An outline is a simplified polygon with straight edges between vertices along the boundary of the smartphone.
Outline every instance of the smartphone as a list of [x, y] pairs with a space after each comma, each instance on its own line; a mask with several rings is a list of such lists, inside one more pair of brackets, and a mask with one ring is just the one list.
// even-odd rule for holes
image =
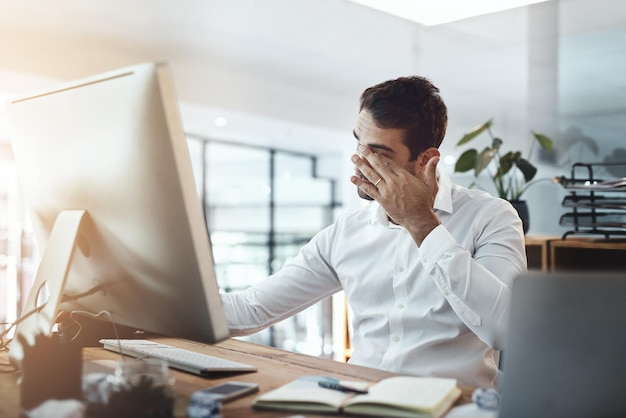
[[204, 389], [199, 391], [201, 393], [210, 395], [214, 398], [218, 399], [223, 403], [227, 402], [246, 395], [257, 392], [259, 388], [258, 384], [254, 383], [233, 381], [228, 382]]

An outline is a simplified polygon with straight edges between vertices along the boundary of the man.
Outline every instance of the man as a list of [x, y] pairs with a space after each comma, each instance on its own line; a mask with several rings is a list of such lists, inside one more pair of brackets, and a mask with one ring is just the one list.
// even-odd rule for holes
[[440, 155], [438, 149], [444, 137], [447, 124], [447, 111], [436, 87], [422, 77], [404, 77], [376, 85], [364, 91], [354, 133], [358, 153], [352, 156], [356, 174], [350, 178], [360, 196], [375, 202], [355, 212], [340, 216], [334, 224], [322, 230], [290, 261], [277, 273], [245, 291], [221, 295], [233, 336], [251, 334], [292, 315], [342, 289], [353, 312], [352, 363], [407, 374], [453, 377], [465, 385], [494, 388], [498, 374], [499, 351], [502, 347], [512, 280], [527, 269], [521, 220], [509, 203], [479, 190], [471, 190], [452, 184], [445, 174], [436, 170]]

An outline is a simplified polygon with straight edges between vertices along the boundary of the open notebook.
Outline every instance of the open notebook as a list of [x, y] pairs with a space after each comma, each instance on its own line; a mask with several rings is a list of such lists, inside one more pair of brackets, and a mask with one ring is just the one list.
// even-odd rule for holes
[[626, 273], [587, 273], [565, 274], [536, 274], [517, 278], [513, 286], [509, 333], [504, 354], [501, 406], [499, 418], [582, 417], [626, 417], [626, 404], [623, 387], [626, 376]]
[[[462, 394], [455, 379], [429, 377], [399, 376], [387, 378], [375, 383], [369, 382], [351, 382], [339, 381], [327, 376], [304, 376], [285, 385], [257, 397], [253, 402], [254, 408], [296, 412], [357, 415], [364, 416], [406, 418], [438, 418], [443, 416]], [[357, 389], [366, 393], [350, 393], [353, 391], [342, 391], [321, 387], [320, 382], [330, 382]]]

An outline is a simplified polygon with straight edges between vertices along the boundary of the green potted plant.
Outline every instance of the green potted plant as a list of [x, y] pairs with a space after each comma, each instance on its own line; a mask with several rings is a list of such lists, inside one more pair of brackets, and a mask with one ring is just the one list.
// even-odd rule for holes
[[[549, 137], [543, 134], [531, 131], [534, 140], [528, 154], [528, 158], [524, 157], [521, 151], [509, 151], [505, 153], [501, 151], [503, 143], [502, 139], [493, 135], [491, 128], [493, 124], [493, 118], [464, 135], [457, 143], [457, 147], [468, 143], [486, 131], [491, 139], [491, 145], [486, 147], [480, 152], [474, 147], [463, 152], [456, 162], [454, 172], [463, 172], [472, 171], [476, 180], [483, 171], [487, 173], [495, 186], [498, 196], [511, 202], [518, 211], [524, 224], [524, 233], [528, 231], [529, 224], [528, 217], [528, 209], [525, 201], [521, 200], [523, 193], [533, 184], [541, 180], [534, 180], [538, 169], [529, 160], [537, 142], [546, 152], [552, 152], [554, 142]], [[469, 187], [479, 185], [475, 180]]]

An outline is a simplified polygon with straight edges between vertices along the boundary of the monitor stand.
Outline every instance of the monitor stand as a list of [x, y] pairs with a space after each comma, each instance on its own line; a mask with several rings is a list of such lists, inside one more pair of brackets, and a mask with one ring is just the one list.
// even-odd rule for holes
[[[64, 210], [58, 214], [49, 238], [48, 243], [43, 253], [36, 277], [16, 326], [14, 337], [10, 345], [9, 358], [12, 364], [19, 368], [24, 356], [24, 344], [31, 346], [35, 344], [35, 338], [39, 335], [49, 335], [55, 322], [72, 259], [76, 249], [81, 225], [86, 217], [87, 211], [83, 210]], [[38, 305], [40, 294], [47, 284], [49, 297], [43, 304]]]

